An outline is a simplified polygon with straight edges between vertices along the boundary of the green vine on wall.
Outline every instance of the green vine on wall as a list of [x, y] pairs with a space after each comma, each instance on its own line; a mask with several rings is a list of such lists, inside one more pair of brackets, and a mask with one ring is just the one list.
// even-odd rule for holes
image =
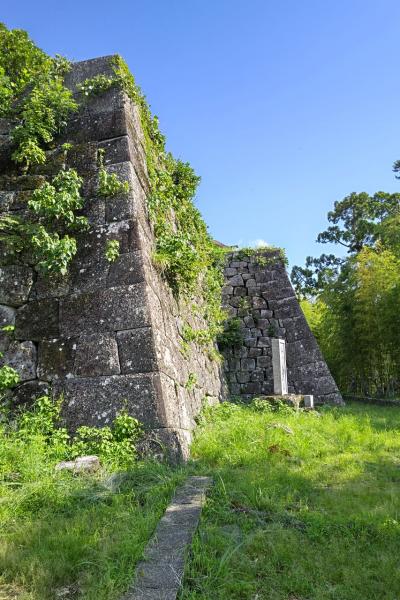
[[223, 250], [215, 245], [200, 214], [193, 201], [200, 179], [189, 164], [175, 158], [165, 149], [165, 137], [159, 130], [158, 118], [152, 115], [145, 97], [136, 83], [126, 64], [121, 57], [117, 56], [112, 59], [115, 76], [114, 84], [122, 88], [139, 109], [142, 128], [144, 134], [147, 166], [151, 189], [148, 199], [148, 208], [156, 239], [156, 245], [153, 258], [173, 291], [179, 297], [196, 297], [200, 304], [197, 308], [197, 313], [206, 321], [203, 329], [194, 330], [188, 325], [183, 340], [186, 345], [193, 343], [208, 348], [209, 354], [215, 358], [214, 340], [226, 315], [221, 308], [221, 301]]

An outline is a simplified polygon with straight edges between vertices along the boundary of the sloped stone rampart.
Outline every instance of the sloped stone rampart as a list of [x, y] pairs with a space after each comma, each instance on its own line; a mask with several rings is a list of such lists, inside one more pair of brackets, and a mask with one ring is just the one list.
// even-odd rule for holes
[[243, 340], [237, 347], [225, 348], [225, 372], [232, 395], [247, 398], [259, 395], [270, 395], [274, 394], [271, 341], [274, 337], [286, 340], [288, 387], [289, 394], [313, 394], [316, 403], [327, 403], [342, 404], [343, 400], [305, 318], [290, 282], [282, 259], [277, 251], [267, 250], [246, 256], [241, 250], [228, 256], [225, 271], [225, 286], [223, 290], [223, 302], [231, 318], [238, 319]]
[[[74, 145], [67, 155], [66, 166], [77, 170], [84, 181], [82, 192], [85, 198], [84, 213], [90, 221], [90, 230], [78, 235], [78, 251], [65, 278], [49, 280], [40, 275], [28, 261], [12, 264], [4, 249], [0, 247], [0, 318], [2, 326], [15, 324], [14, 336], [0, 332], [0, 349], [6, 352], [3, 361], [16, 367], [21, 374], [21, 383], [15, 391], [15, 402], [24, 403], [52, 388], [54, 395], [64, 395], [63, 414], [66, 424], [73, 430], [83, 424], [103, 426], [110, 423], [118, 411], [124, 408], [144, 424], [148, 432], [147, 439], [157, 447], [166, 445], [176, 458], [186, 458], [195, 417], [205, 399], [215, 403], [225, 395], [220, 365], [200, 352], [194, 351], [185, 359], [181, 352], [181, 330], [183, 322], [188, 321], [196, 328], [204, 325], [177, 302], [151, 262], [155, 238], [148, 218], [146, 198], [149, 192], [143, 134], [138, 109], [121, 90], [113, 87], [100, 96], [91, 97], [70, 119], [58, 143], [70, 142]], [[60, 146], [48, 152], [47, 164], [38, 167], [29, 175], [20, 175], [10, 162], [7, 123], [2, 120], [1, 127], [0, 211], [16, 215], [25, 215], [30, 191], [55, 176], [62, 164]], [[65, 82], [73, 91], [82, 81], [100, 74], [113, 75], [109, 56], [74, 64]], [[98, 195], [98, 149], [103, 150], [106, 169], [129, 183], [129, 193], [107, 198]], [[107, 240], [119, 240], [120, 256], [113, 264], [107, 261], [105, 252]], [[193, 390], [185, 386], [191, 372], [196, 374], [197, 382]]]
[[[122, 91], [114, 87], [82, 104], [78, 112], [72, 115], [56, 146], [47, 153], [47, 164], [38, 166], [28, 174], [18, 173], [11, 161], [10, 123], [0, 118], [0, 212], [11, 215], [28, 216], [27, 202], [32, 191], [51, 179], [64, 166], [75, 169], [83, 179], [84, 214], [89, 220], [90, 230], [77, 235], [78, 250], [66, 276], [50, 280], [42, 276], [26, 256], [11, 260], [4, 246], [0, 244], [0, 326], [16, 325], [13, 335], [0, 331], [1, 364], [10, 364], [19, 370], [21, 381], [15, 390], [14, 403], [23, 404], [51, 390], [57, 396], [64, 395], [63, 418], [71, 431], [83, 424], [103, 426], [109, 424], [120, 410], [124, 409], [144, 423], [147, 433], [144, 447], [160, 449], [166, 445], [175, 458], [187, 458], [194, 421], [204, 401], [215, 402], [227, 397], [226, 376], [232, 394], [247, 397], [273, 393], [271, 350], [271, 337], [283, 337], [287, 343], [289, 392], [314, 394], [319, 402], [341, 402], [341, 398], [302, 313], [279, 257], [267, 253], [265, 263], [258, 263], [255, 256], [244, 258], [234, 254], [228, 257], [224, 301], [231, 315], [240, 318], [245, 340], [240, 347], [226, 350], [225, 369], [199, 348], [194, 348], [185, 358], [182, 353], [182, 333], [185, 322], [195, 329], [204, 329], [204, 322], [175, 298], [153, 264], [154, 235], [147, 211], [147, 199], [150, 189], [147, 173], [144, 139], [138, 109]], [[113, 75], [110, 56], [74, 64], [65, 82], [74, 92], [78, 83], [99, 74]], [[98, 194], [98, 152], [104, 150], [104, 167], [129, 184], [129, 193], [106, 198]], [[105, 251], [109, 240], [118, 240], [121, 255], [112, 264], [106, 259]], [[73, 144], [66, 157], [60, 146], [65, 141]], [[195, 386], [187, 384], [193, 374]]]

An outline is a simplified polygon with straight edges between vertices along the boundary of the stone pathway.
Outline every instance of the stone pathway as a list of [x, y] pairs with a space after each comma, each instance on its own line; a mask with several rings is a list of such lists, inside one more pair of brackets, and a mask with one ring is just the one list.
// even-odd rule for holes
[[135, 577], [135, 581], [130, 590], [124, 595], [122, 600], [176, 600], [177, 595], [183, 579], [185, 555], [199, 521], [201, 510], [205, 500], [206, 492], [213, 482], [210, 477], [192, 476], [178, 489], [171, 503], [168, 507], [145, 551], [145, 558], [137, 565]]

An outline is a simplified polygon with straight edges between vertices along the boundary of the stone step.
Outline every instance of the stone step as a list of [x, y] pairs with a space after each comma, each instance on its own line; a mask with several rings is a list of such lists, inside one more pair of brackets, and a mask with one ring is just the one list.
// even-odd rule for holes
[[212, 483], [211, 477], [196, 476], [190, 476], [176, 492], [171, 504], [169, 505], [145, 551], [145, 558], [137, 565], [134, 583], [121, 600], [175, 600], [180, 589], [184, 572], [185, 555], [197, 527], [207, 491]]

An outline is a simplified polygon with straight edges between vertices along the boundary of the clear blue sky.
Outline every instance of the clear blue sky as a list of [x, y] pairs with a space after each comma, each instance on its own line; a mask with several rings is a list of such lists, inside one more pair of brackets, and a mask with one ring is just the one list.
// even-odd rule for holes
[[314, 242], [317, 233], [325, 227], [327, 212], [335, 201], [354, 191], [400, 191], [400, 186], [391, 172], [392, 161], [400, 158], [400, 125], [399, 112], [400, 2], [396, 0], [126, 0], [66, 0], [17, 0], [3, 3], [0, 19], [8, 26], [27, 29], [37, 44], [50, 54], [60, 53], [77, 60], [118, 52], [124, 57], [145, 93], [167, 136], [169, 150], [191, 163], [203, 179], [196, 200], [214, 237], [228, 244], [247, 243], [260, 239], [286, 248], [291, 263], [302, 263], [306, 255], [326, 250]]

